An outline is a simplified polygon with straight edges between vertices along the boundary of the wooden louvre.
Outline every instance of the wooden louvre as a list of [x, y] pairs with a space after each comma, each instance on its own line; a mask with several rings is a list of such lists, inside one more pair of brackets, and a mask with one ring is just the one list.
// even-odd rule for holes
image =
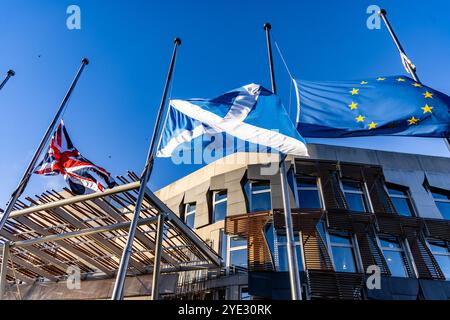
[[375, 213], [390, 214], [397, 214], [397, 213], [391, 199], [383, 186], [385, 185], [384, 176], [381, 168], [377, 167], [367, 167], [363, 169], [364, 179], [367, 185], [368, 190], [369, 194], [372, 204]]
[[443, 240], [449, 242], [450, 242], [450, 221], [448, 220], [436, 219], [424, 219], [424, 221], [426, 228], [426, 232], [427, 236], [437, 239]]
[[313, 299], [331, 299], [354, 300], [362, 300], [362, 291], [364, 283], [364, 275], [360, 273], [350, 273], [329, 271], [309, 270], [307, 272], [307, 277], [309, 296]]
[[382, 252], [376, 241], [375, 228], [374, 229], [375, 217], [373, 214], [367, 214], [363, 213], [355, 214], [327, 211], [326, 215], [327, 219], [328, 228], [338, 230], [354, 233], [356, 236], [363, 266], [365, 271], [370, 265], [377, 265], [380, 269], [382, 274], [388, 276], [391, 274], [388, 267]]
[[[296, 232], [300, 231], [302, 236], [302, 242], [306, 269], [317, 270], [326, 270], [333, 271], [333, 265], [325, 243], [317, 227], [324, 215], [324, 211], [318, 210], [301, 211], [298, 209], [292, 209], [292, 213], [293, 227]], [[285, 228], [284, 214], [282, 209], [276, 209], [274, 212], [274, 226], [277, 230]]]
[[339, 183], [338, 173], [336, 165], [328, 164], [327, 165], [323, 164], [318, 169], [318, 174], [321, 180], [321, 184], [325, 206], [327, 210], [334, 209], [340, 209], [344, 210], [348, 209], [348, 205]]
[[248, 257], [248, 271], [275, 271], [272, 255], [264, 233], [264, 227], [271, 219], [270, 212], [260, 212], [254, 213], [227, 217], [225, 223], [225, 233], [241, 236], [247, 239]]
[[[377, 220], [379, 231], [380, 233], [387, 234], [406, 239], [408, 242], [418, 274], [419, 278], [425, 279], [446, 280], [436, 260], [427, 245], [424, 235], [426, 224], [425, 219], [416, 217], [409, 217], [386, 215], [378, 215]], [[409, 268], [410, 275], [413, 274], [411, 269]]]

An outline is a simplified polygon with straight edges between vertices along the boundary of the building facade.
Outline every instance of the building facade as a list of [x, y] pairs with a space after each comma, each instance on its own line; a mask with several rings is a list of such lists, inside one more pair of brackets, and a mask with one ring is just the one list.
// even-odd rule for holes
[[[303, 299], [450, 299], [450, 158], [446, 158], [323, 145], [310, 144], [309, 148], [310, 158], [288, 158], [288, 176], [298, 262], [301, 274]], [[231, 161], [221, 159], [159, 190], [156, 195], [222, 257], [222, 270], [187, 272], [180, 274], [177, 294], [166, 298], [207, 299], [290, 299], [282, 193], [279, 174], [270, 170], [269, 160], [249, 154], [239, 154]]]

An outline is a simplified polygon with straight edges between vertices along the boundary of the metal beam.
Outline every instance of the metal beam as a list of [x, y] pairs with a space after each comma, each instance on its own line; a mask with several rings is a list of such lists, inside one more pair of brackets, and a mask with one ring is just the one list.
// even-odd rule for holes
[[[38, 244], [52, 242], [56, 242], [77, 237], [85, 236], [89, 236], [101, 233], [122, 229], [126, 229], [130, 224], [130, 222], [123, 222], [112, 225], [97, 227], [70, 232], [59, 234], [50, 235], [43, 237], [26, 240], [16, 241], [11, 243], [11, 247], [26, 247]], [[157, 222], [157, 217], [148, 218], [142, 219], [138, 222], [138, 225], [145, 225], [152, 224]]]
[[[86, 254], [70, 245], [71, 244], [64, 242], [60, 242], [60, 246], [69, 252], [75, 255], [87, 265], [98, 269], [111, 277], [114, 273], [108, 269], [100, 263], [96, 261]], [[26, 221], [22, 221], [23, 224], [32, 229], [38, 233], [45, 235], [51, 235], [51, 233], [47, 230], [28, 219]]]
[[[64, 209], [60, 208], [55, 208], [50, 211], [55, 213], [64, 220], [73, 226], [80, 229], [93, 228], [78, 220], [74, 217], [72, 212], [68, 210], [69, 208]], [[104, 246], [107, 250], [114, 254], [115, 256], [120, 257], [123, 251], [119, 247], [107, 240], [97, 233], [94, 233], [90, 235], [95, 241]], [[145, 266], [141, 263], [133, 259], [129, 262], [132, 266], [141, 272], [145, 272]]]
[[110, 189], [108, 189], [102, 192], [98, 192], [86, 195], [77, 196], [48, 203], [34, 206], [24, 209], [11, 212], [9, 217], [12, 218], [28, 214], [52, 209], [60, 207], [85, 201], [94, 199], [125, 192], [139, 188], [141, 182], [137, 181], [132, 183], [123, 185]]
[[161, 261], [161, 253], [163, 250], [162, 246], [164, 227], [165, 216], [162, 212], [158, 216], [157, 228], [156, 241], [155, 240], [156, 247], [152, 280], [151, 300], [158, 300], [159, 296], [159, 282], [161, 267], [160, 265]]
[[[129, 222], [125, 218], [114, 210], [109, 203], [108, 203], [103, 199], [93, 199], [92, 202], [108, 214], [118, 222]], [[142, 231], [136, 229], [136, 238], [140, 241], [151, 250], [155, 250], [156, 246]], [[173, 265], [177, 265], [177, 261], [165, 252], [163, 250], [162, 255], [163, 260]]]
[[[43, 260], [57, 267], [63, 271], [64, 272], [66, 272], [67, 268], [67, 266], [58, 260], [54, 257], [34, 247], [30, 247], [26, 250]], [[1, 230], [0, 235], [7, 239], [10, 243], [10, 247], [12, 243], [22, 240], [20, 238], [10, 233], [5, 230]]]
[[8, 267], [9, 254], [10, 250], [9, 246], [9, 242], [5, 242], [3, 245], [2, 250], [2, 261], [0, 271], [0, 300], [3, 300], [3, 297], [5, 293], [6, 283], [7, 277], [6, 279]]
[[16, 255], [15, 257], [14, 255], [14, 263], [15, 263], [39, 275], [44, 278], [46, 278], [52, 281], [57, 281], [57, 278], [48, 272], [42, 269], [37, 267], [31, 263], [21, 258]]
[[150, 198], [154, 205], [160, 212], [165, 212], [167, 220], [169, 220], [187, 236], [189, 240], [193, 242], [204, 255], [213, 262], [216, 266], [220, 266], [221, 261], [217, 253], [209, 246], [205, 242], [199, 238], [197, 234], [185, 224], [181, 220], [181, 219], [172, 212], [151, 190], [146, 187], [145, 192], [146, 196]]

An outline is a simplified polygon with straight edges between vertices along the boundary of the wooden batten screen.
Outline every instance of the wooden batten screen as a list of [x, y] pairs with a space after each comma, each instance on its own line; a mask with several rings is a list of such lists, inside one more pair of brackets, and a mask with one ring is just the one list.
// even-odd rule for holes
[[[324, 240], [317, 228], [318, 223], [320, 223], [324, 214], [324, 212], [320, 210], [302, 211], [301, 214], [299, 209], [292, 209], [293, 228], [295, 232], [301, 232], [303, 249], [306, 269], [313, 270], [326, 270], [333, 271], [333, 265]], [[285, 226], [284, 213], [282, 209], [274, 209], [274, 226], [276, 230], [284, 230]]]
[[326, 214], [328, 228], [353, 233], [356, 235], [361, 258], [363, 265], [365, 271], [370, 265], [377, 265], [380, 269], [382, 274], [386, 276], [391, 276], [390, 272], [383, 254], [376, 241], [375, 228], [374, 226], [375, 222], [375, 216], [372, 214], [354, 214], [329, 211]]
[[329, 210], [336, 209], [340, 209], [344, 210], [348, 209], [348, 205], [346, 201], [345, 197], [340, 186], [338, 175], [337, 166], [330, 164], [322, 164], [318, 169], [318, 176], [320, 177], [322, 190], [326, 209]]
[[390, 198], [384, 187], [385, 185], [384, 176], [381, 168], [375, 167], [367, 167], [363, 169], [364, 179], [367, 185], [368, 190], [370, 197], [375, 213], [390, 214], [397, 214], [397, 213], [391, 199]]
[[[424, 236], [425, 227], [426, 227], [424, 219], [415, 217], [408, 217], [385, 215], [378, 215], [377, 219], [379, 230], [382, 234], [387, 234], [402, 238], [407, 240], [420, 279], [426, 279], [445, 280], [445, 277], [432, 253], [426, 243], [426, 240]], [[410, 275], [413, 273], [409, 270]]]
[[329, 271], [307, 270], [307, 277], [309, 294], [312, 299], [331, 299], [354, 300], [362, 300], [362, 291], [364, 283], [364, 275], [359, 273], [331, 272]]
[[445, 241], [450, 242], [450, 221], [448, 220], [436, 219], [424, 219], [424, 221], [426, 228], [426, 233], [429, 237], [442, 240]]
[[264, 233], [264, 227], [271, 219], [270, 212], [259, 212], [257, 213], [253, 213], [227, 217], [225, 223], [225, 232], [229, 234], [241, 236], [247, 239], [248, 257], [248, 271], [275, 271], [272, 255]]

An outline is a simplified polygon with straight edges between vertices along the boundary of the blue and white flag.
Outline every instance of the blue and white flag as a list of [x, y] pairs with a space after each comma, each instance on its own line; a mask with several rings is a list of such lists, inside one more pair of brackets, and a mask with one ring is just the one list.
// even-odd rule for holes
[[[219, 139], [222, 144], [220, 152], [224, 150], [235, 152], [270, 152], [267, 150], [275, 150], [284, 154], [289, 154], [299, 156], [308, 156], [305, 141], [300, 135], [291, 121], [278, 96], [258, 84], [249, 84], [212, 99], [170, 100], [170, 107], [157, 152], [157, 157], [170, 157], [176, 153], [191, 151], [197, 148], [204, 149], [214, 144], [217, 151], [217, 137], [222, 135], [225, 139]], [[233, 145], [229, 146], [230, 140]]]

